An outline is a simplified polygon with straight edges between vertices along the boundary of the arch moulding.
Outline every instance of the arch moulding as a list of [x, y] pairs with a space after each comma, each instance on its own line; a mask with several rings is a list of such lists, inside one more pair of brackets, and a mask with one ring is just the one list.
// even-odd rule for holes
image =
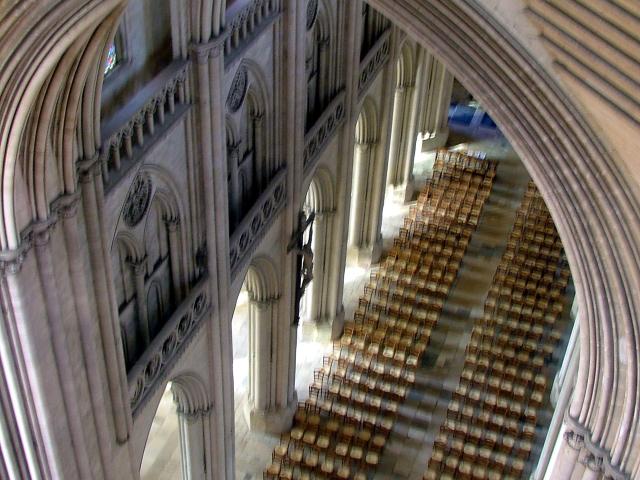
[[522, 159], [545, 199], [560, 233], [569, 261], [576, 288], [580, 311], [580, 364], [574, 396], [565, 423], [568, 430], [583, 437], [591, 453], [603, 460], [602, 473], [615, 478], [628, 478], [638, 473], [640, 442], [637, 423], [640, 413], [638, 376], [639, 352], [638, 292], [640, 288], [640, 228], [639, 201], [620, 163], [602, 143], [560, 86], [528, 50], [475, 0], [370, 0], [371, 5], [381, 11], [444, 61], [447, 66], [487, 108]]

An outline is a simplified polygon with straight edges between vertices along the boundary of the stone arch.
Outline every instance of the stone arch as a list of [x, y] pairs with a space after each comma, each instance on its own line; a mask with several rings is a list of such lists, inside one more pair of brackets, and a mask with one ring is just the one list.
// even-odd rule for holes
[[130, 261], [135, 262], [140, 261], [144, 259], [144, 250], [137, 239], [130, 232], [122, 231], [117, 234], [114, 242], [118, 247], [122, 247], [127, 253], [127, 257]]
[[317, 212], [333, 211], [335, 207], [334, 181], [330, 171], [324, 167], [319, 167], [315, 172], [309, 185], [307, 196], [308, 202], [306, 201], [311, 208], [312, 211]]
[[248, 317], [248, 390], [244, 407], [244, 414], [251, 430], [280, 432], [287, 426], [291, 416], [277, 414], [278, 410], [290, 406], [282, 403], [281, 391], [282, 373], [277, 361], [273, 361], [273, 355], [281, 355], [290, 348], [281, 342], [283, 335], [290, 327], [283, 322], [286, 318], [281, 311], [281, 279], [275, 264], [269, 257], [262, 255], [254, 258], [247, 270], [243, 286], [247, 291], [249, 300]]
[[253, 259], [246, 274], [245, 284], [251, 300], [262, 302], [278, 299], [280, 296], [279, 279], [276, 268], [271, 259], [265, 256], [260, 256]]
[[349, 223], [349, 245], [362, 254], [362, 258], [368, 261], [375, 261], [381, 252], [381, 238], [380, 229], [382, 210], [382, 206], [384, 199], [384, 162], [380, 154], [380, 124], [377, 107], [374, 101], [370, 96], [366, 96], [363, 101], [355, 128], [355, 144], [353, 160], [353, 169]]
[[171, 391], [179, 412], [189, 415], [194, 415], [200, 413], [208, 413], [211, 409], [213, 404], [210, 398], [204, 383], [198, 375], [193, 373], [183, 373], [176, 377], [171, 382]]
[[379, 138], [379, 120], [376, 103], [370, 96], [364, 98], [356, 126], [356, 143], [365, 144], [369, 144], [376, 143]]
[[340, 248], [339, 244], [334, 246], [334, 238], [335, 196], [335, 184], [330, 171], [324, 167], [319, 167], [314, 173], [308, 188], [305, 200], [304, 209], [315, 214], [313, 229], [312, 250], [314, 255], [313, 262], [313, 279], [305, 294], [305, 304], [306, 316], [312, 321], [318, 323], [332, 320], [333, 314], [330, 301], [330, 270], [331, 257], [330, 252]]
[[[11, 95], [3, 97], [2, 130], [3, 141], [0, 147], [0, 156], [3, 160], [2, 177], [2, 209], [0, 213], [0, 246], [4, 249], [14, 249], [20, 244], [20, 232], [32, 220], [45, 220], [50, 215], [50, 204], [58, 195], [76, 192], [77, 185], [76, 162], [79, 158], [92, 159], [99, 144], [99, 102], [102, 78], [99, 71], [123, 9], [123, 1], [105, 1], [99, 8], [87, 8], [78, 16], [56, 15], [49, 6], [31, 11], [19, 30], [7, 29], [3, 44], [15, 45], [14, 55], [7, 56], [7, 62], [3, 65], [0, 83], [11, 89]], [[16, 182], [23, 183], [29, 205], [16, 204]], [[35, 39], [45, 35], [49, 40], [36, 42], [41, 48], [31, 51], [31, 42], [23, 41], [26, 36]]]
[[[181, 457], [182, 479], [201, 478], [210, 478], [204, 473], [211, 470], [212, 459], [209, 450], [210, 442], [208, 436], [209, 417], [212, 410], [213, 402], [210, 398], [206, 385], [200, 376], [193, 372], [184, 372], [173, 376], [159, 391], [165, 392], [170, 383], [170, 392], [177, 417]], [[154, 425], [150, 416], [145, 438], [145, 446], [139, 459], [138, 470], [142, 466]], [[155, 409], [156, 414], [160, 406], [160, 402]]]
[[[594, 455], [603, 459], [604, 470], [613, 474], [638, 472], [640, 396], [639, 392], [640, 344], [637, 291], [640, 287], [640, 250], [639, 246], [640, 212], [637, 190], [620, 158], [614, 158], [569, 98], [532, 55], [480, 3], [461, 0], [449, 1], [371, 0], [371, 4], [404, 27], [423, 45], [436, 53], [453, 73], [486, 108], [521, 157], [550, 209], [567, 253], [577, 291], [580, 327], [580, 363], [575, 392], [565, 425], [566, 430], [585, 439]], [[569, 448], [557, 464], [552, 478], [568, 478], [576, 464], [578, 452]]]
[[307, 11], [307, 15], [314, 13], [315, 19], [306, 34], [307, 96], [306, 129], [310, 129], [334, 96], [337, 84], [336, 73], [337, 68], [335, 59], [337, 52], [337, 40], [335, 16], [331, 4], [325, 0], [319, 0], [315, 2], [316, 8], [315, 12]]
[[387, 179], [387, 185], [400, 189], [404, 201], [410, 200], [412, 193], [412, 172], [416, 146], [418, 115], [420, 108], [418, 104], [424, 94], [422, 85], [416, 88], [419, 61], [424, 62], [424, 52], [415, 47], [409, 39], [405, 37], [399, 49], [395, 66], [395, 84], [393, 108], [391, 112], [391, 127], [389, 149]]
[[415, 84], [415, 79], [417, 67], [416, 62], [416, 57], [414, 48], [413, 48], [410, 43], [406, 37], [400, 48], [400, 52], [398, 56], [396, 71], [396, 88], [411, 86]]

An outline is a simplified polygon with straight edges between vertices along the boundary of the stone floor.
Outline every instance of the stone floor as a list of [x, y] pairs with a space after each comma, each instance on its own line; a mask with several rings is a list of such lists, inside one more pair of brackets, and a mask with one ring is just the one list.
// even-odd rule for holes
[[[495, 185], [482, 213], [477, 231], [473, 235], [457, 279], [432, 337], [431, 343], [418, 374], [415, 387], [400, 410], [400, 414], [381, 460], [380, 468], [374, 478], [382, 480], [393, 479], [420, 480], [426, 468], [435, 436], [444, 419], [451, 394], [457, 385], [464, 361], [464, 351], [469, 339], [474, 320], [482, 314], [484, 301], [513, 223], [514, 216], [529, 178], [523, 166], [505, 140], [470, 143], [464, 147], [486, 152], [488, 157], [499, 161]], [[261, 479], [263, 469], [270, 459], [278, 437], [249, 432], [243, 413], [248, 381], [248, 308], [246, 292], [240, 296], [233, 318], [236, 445], [236, 478], [242, 480]], [[169, 391], [163, 397], [154, 420], [141, 471], [141, 479], [165, 480], [181, 478], [177, 419]], [[300, 401], [308, 396], [307, 386], [313, 382], [313, 371], [330, 348], [329, 332], [302, 322], [298, 334], [298, 353], [296, 376], [296, 388]], [[371, 269], [361, 265], [350, 254], [345, 272], [344, 301], [346, 319], [352, 316]], [[410, 207], [401, 203], [391, 189], [387, 194], [383, 215], [383, 248], [388, 249]], [[415, 173], [417, 189], [424, 183], [433, 165], [433, 155], [421, 155], [416, 160]], [[552, 412], [550, 408], [545, 418], [550, 418]], [[540, 448], [544, 437], [541, 431], [540, 438]]]

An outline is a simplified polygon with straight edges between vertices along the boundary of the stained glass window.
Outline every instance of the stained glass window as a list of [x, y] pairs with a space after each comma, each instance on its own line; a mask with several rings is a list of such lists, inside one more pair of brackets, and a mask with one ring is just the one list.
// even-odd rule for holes
[[117, 51], [116, 47], [115, 42], [110, 45], [107, 55], [104, 68], [104, 74], [106, 75], [110, 73], [115, 67], [117, 63]]

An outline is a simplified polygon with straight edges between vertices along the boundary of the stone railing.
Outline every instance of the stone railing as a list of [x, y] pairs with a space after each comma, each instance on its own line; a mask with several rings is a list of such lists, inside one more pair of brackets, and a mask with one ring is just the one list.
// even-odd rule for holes
[[382, 34], [375, 44], [370, 50], [360, 64], [360, 76], [358, 86], [358, 96], [361, 97], [366, 92], [368, 88], [375, 79], [378, 73], [386, 63], [390, 57], [391, 49], [391, 29], [387, 28]]
[[226, 14], [228, 34], [224, 44], [225, 64], [229, 64], [241, 54], [242, 50], [270, 24], [280, 11], [280, 6], [281, 0], [247, 0], [243, 1], [237, 1], [229, 7]]
[[207, 294], [208, 278], [204, 277], [198, 283], [152, 341], [140, 358], [128, 373], [128, 382], [131, 407], [134, 417], [139, 412], [147, 401], [164, 381], [167, 374], [182, 354], [205, 322], [206, 314], [210, 307], [210, 303]]
[[175, 61], [142, 88], [130, 102], [102, 125], [102, 163], [104, 183], [108, 186], [114, 184], [136, 161], [159, 135], [163, 131], [189, 107], [186, 100], [185, 85], [188, 63], [184, 61]]
[[345, 94], [342, 90], [335, 97], [305, 136], [305, 147], [303, 157], [304, 170], [307, 171], [312, 168], [322, 152], [342, 123], [345, 117]]
[[248, 259], [255, 246], [264, 235], [279, 212], [286, 205], [286, 168], [282, 168], [274, 177], [267, 188], [259, 197], [253, 206], [231, 235], [229, 248], [231, 277], [233, 279], [242, 266]]

